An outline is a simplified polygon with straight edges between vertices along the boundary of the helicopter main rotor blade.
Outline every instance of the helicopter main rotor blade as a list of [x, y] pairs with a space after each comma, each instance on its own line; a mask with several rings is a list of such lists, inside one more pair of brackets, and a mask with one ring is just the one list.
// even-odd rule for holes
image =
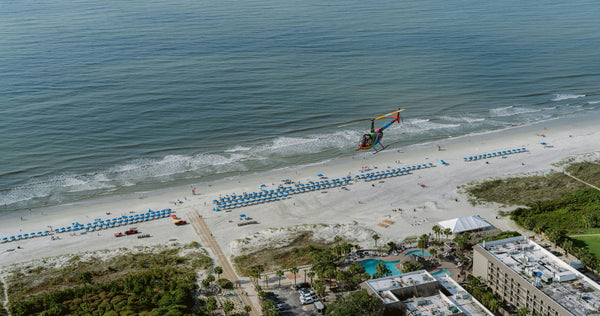
[[397, 110], [387, 114], [379, 116], [379, 117], [374, 118], [374, 120], [378, 120], [383, 118], [388, 117], [397, 113], [404, 111], [406, 109], [400, 109], [398, 110]]
[[345, 127], [361, 123], [363, 123], [371, 121], [371, 119], [366, 119], [368, 120], [363, 120], [355, 122], [339, 125], [338, 128]]

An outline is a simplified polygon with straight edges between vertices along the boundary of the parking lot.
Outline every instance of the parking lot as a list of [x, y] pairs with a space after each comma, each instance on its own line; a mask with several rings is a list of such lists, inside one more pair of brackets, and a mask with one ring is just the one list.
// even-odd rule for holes
[[313, 303], [304, 305], [300, 304], [299, 296], [300, 296], [299, 292], [290, 286], [282, 286], [280, 287], [275, 287], [268, 290], [267, 292], [273, 292], [273, 297], [266, 297], [274, 300], [276, 304], [279, 303], [283, 304], [283, 310], [281, 311], [281, 315], [300, 315], [304, 316], [313, 315], [319, 315]]

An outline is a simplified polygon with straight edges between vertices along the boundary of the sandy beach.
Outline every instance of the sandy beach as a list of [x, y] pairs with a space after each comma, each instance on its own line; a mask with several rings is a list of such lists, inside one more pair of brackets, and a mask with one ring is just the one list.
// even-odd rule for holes
[[[560, 170], [555, 164], [568, 157], [583, 155], [584, 159], [597, 159], [600, 146], [597, 141], [600, 137], [595, 120], [575, 123], [552, 122], [424, 144], [400, 151], [392, 146], [380, 153], [364, 152], [321, 164], [273, 171], [244, 177], [227, 178], [217, 182], [196, 184], [194, 196], [191, 187], [142, 193], [21, 212], [5, 213], [0, 220], [0, 238], [70, 226], [76, 222], [85, 224], [96, 219], [107, 219], [169, 208], [182, 219], [188, 219], [188, 214], [200, 214], [209, 226], [211, 232], [226, 256], [237, 255], [245, 251], [267, 245], [285, 244], [285, 237], [289, 231], [307, 228], [315, 230], [315, 238], [331, 240], [337, 235], [350, 239], [364, 247], [373, 247], [372, 233], [382, 236], [380, 243], [431, 232], [431, 227], [439, 221], [476, 214], [501, 230], [518, 229], [508, 219], [498, 217], [498, 211], [512, 208], [499, 205], [472, 205], [457, 187], [473, 181], [511, 175]], [[201, 241], [191, 225], [175, 226], [169, 217], [91, 232], [71, 232], [0, 243], [0, 266], [68, 253], [149, 245]], [[283, 200], [215, 212], [213, 200], [232, 193], [259, 192], [263, 183], [267, 189], [274, 189], [286, 178], [296, 183], [319, 180], [318, 173], [330, 179], [358, 175], [367, 167], [371, 172], [430, 163], [433, 167], [412, 171], [407, 175], [366, 182], [354, 181], [346, 186], [292, 195]], [[463, 157], [525, 147], [526, 152], [468, 162]], [[133, 236], [114, 237], [114, 233], [125, 231], [134, 226], [143, 234], [151, 234], [150, 238], [137, 238]], [[241, 213], [255, 220], [257, 224], [238, 226]]]

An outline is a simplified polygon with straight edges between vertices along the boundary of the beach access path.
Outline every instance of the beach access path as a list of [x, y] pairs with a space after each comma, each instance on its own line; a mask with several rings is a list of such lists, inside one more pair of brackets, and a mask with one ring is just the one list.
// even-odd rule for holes
[[[248, 281], [245, 282], [240, 280], [229, 261], [212, 235], [212, 234], [206, 223], [202, 218], [196, 209], [187, 213], [188, 218], [194, 229], [201, 239], [204, 246], [211, 249], [215, 258], [223, 269], [223, 275], [233, 283], [239, 286], [235, 288], [244, 305], [253, 307], [250, 315], [260, 315], [259, 311], [261, 310], [260, 306], [250, 299], [250, 295], [252, 297], [258, 298], [257, 294], [252, 286], [252, 283]], [[245, 295], [247, 292], [249, 296]]]

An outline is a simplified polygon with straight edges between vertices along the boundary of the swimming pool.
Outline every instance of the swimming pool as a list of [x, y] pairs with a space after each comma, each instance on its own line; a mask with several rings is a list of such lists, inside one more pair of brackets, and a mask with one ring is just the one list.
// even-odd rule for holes
[[421, 256], [431, 256], [431, 254], [427, 251], [417, 250], [413, 250], [408, 252], [404, 255], [407, 256], [413, 254]]
[[392, 271], [392, 275], [398, 275], [403, 273], [394, 267], [400, 262], [400, 260], [392, 261], [385, 261], [377, 259], [367, 259], [359, 262], [358, 263], [364, 266], [366, 271], [369, 275], [373, 276], [374, 273], [376, 273], [376, 265], [381, 262], [385, 264], [390, 271]]
[[431, 273], [432, 276], [435, 276], [445, 274], [449, 276], [451, 275], [451, 272], [446, 269], [441, 269], [443, 270], [440, 270], [434, 273]]

